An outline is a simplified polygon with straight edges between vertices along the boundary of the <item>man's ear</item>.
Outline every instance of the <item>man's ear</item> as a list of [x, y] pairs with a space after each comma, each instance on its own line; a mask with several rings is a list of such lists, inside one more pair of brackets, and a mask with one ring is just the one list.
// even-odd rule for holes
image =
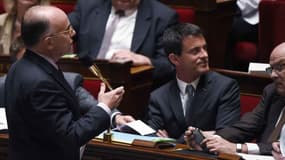
[[54, 40], [50, 37], [45, 37], [44, 40], [44, 44], [47, 48], [48, 50], [52, 50], [54, 47]]
[[169, 59], [171, 63], [175, 65], [175, 66], [179, 65], [179, 58], [176, 54], [172, 53], [171, 52], [168, 56]]

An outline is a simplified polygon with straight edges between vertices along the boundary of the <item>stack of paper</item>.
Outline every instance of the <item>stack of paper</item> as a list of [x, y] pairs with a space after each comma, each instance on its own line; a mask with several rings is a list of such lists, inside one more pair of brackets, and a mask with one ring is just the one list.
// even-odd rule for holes
[[[144, 140], [148, 141], [159, 142], [175, 142], [175, 139], [169, 138], [154, 137], [148, 136], [134, 135], [136, 134], [123, 133], [114, 131], [110, 132], [113, 133], [112, 137], [112, 141], [119, 142], [123, 143], [132, 144], [133, 140], [136, 139]], [[107, 131], [104, 131], [104, 132], [100, 134], [100, 135], [95, 138], [99, 139], [103, 139], [103, 134]]]
[[248, 72], [253, 74], [268, 75], [268, 73], [266, 73], [266, 68], [269, 67], [270, 67], [270, 65], [266, 63], [252, 63], [252, 61], [249, 65]]

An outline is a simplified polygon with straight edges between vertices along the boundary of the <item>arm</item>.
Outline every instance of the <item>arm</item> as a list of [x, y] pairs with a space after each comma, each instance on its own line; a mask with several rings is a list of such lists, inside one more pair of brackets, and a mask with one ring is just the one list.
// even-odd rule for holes
[[[95, 106], [91, 107], [88, 112], [79, 118], [79, 116], [76, 111], [77, 111], [77, 103], [60, 87], [55, 83], [48, 81], [43, 81], [36, 85], [36, 86], [32, 91], [27, 98], [29, 98], [29, 102], [31, 102], [31, 106], [24, 111], [23, 116], [30, 128], [37, 131], [37, 133], [34, 133], [34, 137], [41, 138], [42, 136], [47, 138], [41, 140], [56, 143], [69, 145], [74, 147], [78, 147], [86, 143], [95, 136], [99, 134], [109, 126], [109, 116], [101, 107]], [[109, 106], [117, 106], [121, 99], [123, 93], [123, 89], [119, 88], [109, 92], [104, 93], [104, 85], [102, 85], [99, 95], [99, 101]]]
[[146, 120], [147, 124], [151, 126], [154, 130], [163, 129], [164, 129], [164, 122], [162, 116], [160, 103], [158, 102], [156, 97], [155, 94], [151, 94], [150, 100], [148, 108], [147, 116]]
[[224, 89], [224, 90], [220, 96], [219, 103], [218, 112], [217, 110], [216, 126], [216, 130], [223, 128], [232, 124], [240, 119], [240, 100], [239, 93], [240, 95], [239, 88], [239, 87], [236, 81], [232, 80], [231, 81]]
[[217, 131], [216, 134], [217, 134], [228, 140], [233, 141], [231, 142], [241, 143], [253, 140], [254, 139], [260, 134], [263, 132], [264, 127], [266, 123], [265, 116], [266, 118], [266, 107], [264, 98], [267, 94], [268, 93], [264, 92], [262, 99], [255, 109], [251, 112], [247, 113], [242, 117], [240, 121], [237, 122], [231, 126]]

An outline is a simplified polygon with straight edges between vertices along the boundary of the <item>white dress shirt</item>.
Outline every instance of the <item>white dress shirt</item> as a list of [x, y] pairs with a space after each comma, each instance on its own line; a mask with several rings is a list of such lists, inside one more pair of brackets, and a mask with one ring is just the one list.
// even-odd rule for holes
[[186, 92], [186, 89], [187, 85], [191, 84], [196, 91], [197, 86], [199, 82], [200, 77], [193, 81], [194, 82], [188, 83], [187, 83], [181, 80], [177, 77], [176, 77], [179, 90], [180, 90], [180, 96], [183, 109], [183, 113], [185, 117], [186, 111], [186, 104], [188, 100], [188, 96]]
[[[110, 46], [103, 46], [107, 44], [102, 44], [98, 55], [104, 54], [105, 55], [105, 59], [109, 59], [112, 58], [113, 54], [117, 51], [124, 49], [125, 50], [130, 50], [133, 37], [134, 30], [135, 26], [137, 13], [137, 9], [133, 10], [129, 10], [125, 11], [125, 16], [120, 17], [114, 32], [111, 39]], [[108, 19], [107, 24], [105, 28], [107, 29], [115, 17], [116, 16], [114, 7], [112, 7], [112, 9]], [[106, 48], [104, 47], [108, 47], [107, 53], [100, 53], [102, 52], [102, 48]]]
[[261, 0], [237, 0], [237, 4], [241, 11], [242, 16], [244, 20], [250, 24], [254, 25], [258, 23], [259, 21], [259, 15], [258, 8], [260, 1]]

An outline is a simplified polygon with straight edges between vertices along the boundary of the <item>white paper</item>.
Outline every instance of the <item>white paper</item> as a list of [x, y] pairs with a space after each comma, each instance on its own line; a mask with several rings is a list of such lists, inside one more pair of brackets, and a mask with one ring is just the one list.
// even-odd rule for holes
[[3, 130], [8, 129], [7, 121], [6, 117], [5, 108], [0, 108], [0, 130]]
[[283, 125], [280, 135], [280, 147], [282, 156], [285, 156], [285, 125]]
[[155, 130], [150, 127], [146, 124], [140, 120], [138, 120], [125, 124], [135, 130], [141, 135], [146, 135], [150, 134], [155, 133]]
[[252, 61], [249, 65], [248, 72], [251, 73], [265, 74], [269, 75], [266, 73], [266, 68], [269, 67], [270, 67], [270, 65], [266, 63], [252, 63]]
[[248, 160], [273, 160], [275, 159], [271, 156], [256, 155], [250, 154], [239, 153], [237, 154], [243, 158], [243, 159]]

